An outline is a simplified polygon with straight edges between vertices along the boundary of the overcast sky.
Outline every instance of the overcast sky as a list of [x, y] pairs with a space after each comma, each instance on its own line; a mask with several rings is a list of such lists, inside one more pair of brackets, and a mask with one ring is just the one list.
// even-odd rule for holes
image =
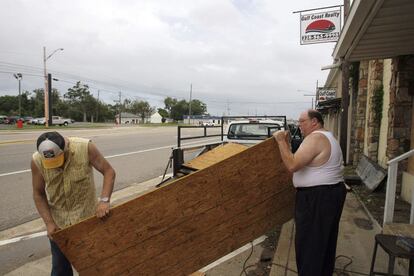
[[47, 54], [60, 47], [65, 49], [55, 53], [47, 62], [47, 69], [59, 82], [54, 81], [53, 85], [63, 95], [78, 79], [89, 85], [94, 96], [100, 91], [100, 99], [112, 104], [118, 97], [118, 92], [122, 90], [122, 98], [143, 99], [158, 107], [163, 107], [163, 97], [168, 96], [189, 100], [190, 83], [193, 88], [193, 97], [207, 103], [209, 113], [216, 115], [228, 114], [233, 115], [286, 115], [291, 118], [296, 118], [300, 112], [311, 106], [311, 97], [302, 95], [315, 91], [317, 80], [320, 85], [325, 82], [328, 72], [320, 70], [321, 66], [331, 64], [334, 43], [301, 46], [299, 42], [299, 15], [291, 13], [294, 11], [341, 4], [341, 1], [325, 0], [291, 1], [217, 0], [150, 1], [130, 0], [115, 1], [104, 0], [38, 1], [0, 0], [0, 95], [18, 95], [18, 84], [11, 72], [23, 73], [22, 89], [30, 91], [37, 88], [43, 88], [43, 45], [47, 50]]

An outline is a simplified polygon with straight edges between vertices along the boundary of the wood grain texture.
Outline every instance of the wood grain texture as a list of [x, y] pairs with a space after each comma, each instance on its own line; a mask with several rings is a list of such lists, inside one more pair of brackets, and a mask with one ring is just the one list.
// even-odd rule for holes
[[293, 216], [294, 196], [294, 189], [291, 182], [291, 176], [282, 163], [277, 145], [273, 139], [272, 138], [206, 168], [186, 176], [156, 190], [111, 209], [111, 216], [103, 221], [94, 217], [56, 233], [53, 238], [81, 275], [188, 275], [192, 273], [265, 233], [277, 225], [286, 222]]
[[193, 169], [200, 170], [208, 167], [215, 164], [236, 154], [248, 148], [247, 146], [239, 144], [233, 143], [229, 143], [227, 144], [218, 146], [212, 150], [205, 153], [183, 164], [183, 166]]

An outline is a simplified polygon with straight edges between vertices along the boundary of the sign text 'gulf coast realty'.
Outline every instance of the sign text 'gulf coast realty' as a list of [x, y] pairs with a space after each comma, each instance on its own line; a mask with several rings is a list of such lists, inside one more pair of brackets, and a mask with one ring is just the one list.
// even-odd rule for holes
[[301, 44], [309, 44], [329, 42], [336, 42], [339, 38], [340, 34], [341, 16], [341, 9], [328, 11], [309, 14], [301, 14], [300, 18], [301, 28]]

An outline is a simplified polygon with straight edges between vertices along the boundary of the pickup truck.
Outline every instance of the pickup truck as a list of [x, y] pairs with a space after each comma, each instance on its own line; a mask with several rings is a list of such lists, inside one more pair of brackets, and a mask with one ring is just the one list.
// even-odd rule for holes
[[[52, 116], [52, 123], [53, 125], [57, 125], [62, 126], [62, 125], [66, 126], [74, 121], [68, 118], [64, 118], [59, 116]], [[45, 118], [42, 118], [36, 123], [40, 125], [45, 125], [46, 123]]]
[[278, 130], [285, 130], [285, 123], [283, 120], [267, 119], [262, 119], [250, 118], [252, 119], [230, 121], [227, 127], [226, 135], [222, 138], [224, 142], [230, 142], [244, 144], [256, 144], [266, 139], [274, 132]]
[[[221, 119], [221, 126], [178, 126], [177, 139], [177, 147], [173, 148], [167, 167], [164, 173], [163, 179], [159, 185], [161, 185], [170, 179], [163, 180], [168, 169], [172, 164], [173, 174], [172, 178], [176, 178], [193, 172], [185, 166], [184, 160], [188, 160], [185, 153], [198, 152], [197, 157], [211, 150], [220, 145], [228, 143], [235, 143], [242, 144], [246, 146], [250, 146], [259, 143], [272, 136], [272, 133], [278, 130], [290, 130], [291, 138], [292, 151], [295, 152], [302, 140], [299, 128], [292, 124], [288, 124], [285, 116], [223, 116]], [[182, 147], [180, 143], [184, 140], [210, 138], [217, 137], [219, 141], [212, 143], [202, 143], [198, 146]], [[191, 137], [182, 134], [182, 130], [187, 129], [193, 129], [198, 128], [204, 129], [204, 135], [200, 135]], [[216, 129], [220, 128], [220, 134], [208, 134], [207, 131]], [[226, 128], [224, 124], [226, 122]]]

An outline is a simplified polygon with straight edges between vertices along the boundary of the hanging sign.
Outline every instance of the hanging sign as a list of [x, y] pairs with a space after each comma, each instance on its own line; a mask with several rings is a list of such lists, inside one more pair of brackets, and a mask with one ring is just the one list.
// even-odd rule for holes
[[301, 30], [300, 37], [301, 45], [320, 43], [330, 42], [334, 42], [338, 41], [340, 35], [341, 23], [341, 10], [339, 9], [309, 14], [300, 14], [300, 20]]
[[317, 91], [318, 98], [318, 102], [320, 102], [333, 99], [336, 98], [336, 89], [334, 88], [320, 88], [322, 87], [318, 88], [318, 93]]

